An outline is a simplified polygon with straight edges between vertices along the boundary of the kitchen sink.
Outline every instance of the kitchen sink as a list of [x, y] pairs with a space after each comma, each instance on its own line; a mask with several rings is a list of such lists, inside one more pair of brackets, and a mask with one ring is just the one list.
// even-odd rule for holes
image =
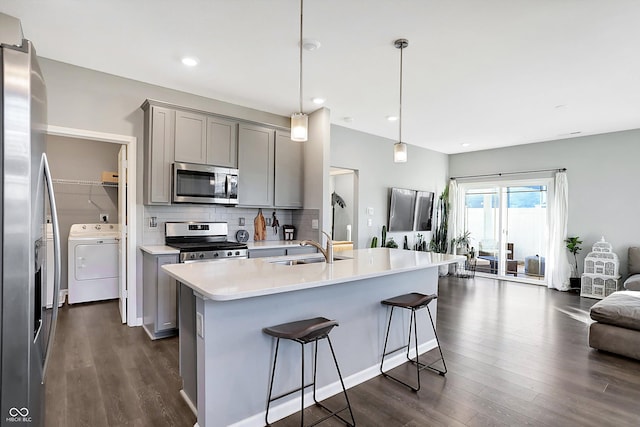
[[[275, 264], [292, 266], [293, 265], [312, 264], [317, 263], [321, 263], [325, 262], [325, 258], [322, 256], [315, 256], [311, 257], [303, 258], [283, 259], [279, 259], [267, 262]], [[341, 256], [334, 256], [333, 258], [334, 262], [347, 259], [351, 259], [351, 257]]]

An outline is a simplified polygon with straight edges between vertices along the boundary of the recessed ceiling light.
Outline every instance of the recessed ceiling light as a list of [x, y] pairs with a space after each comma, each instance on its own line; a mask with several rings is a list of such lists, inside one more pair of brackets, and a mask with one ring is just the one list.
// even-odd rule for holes
[[313, 99], [312, 97], [312, 101], [315, 105], [316, 104], [320, 105], [325, 103], [325, 99], [323, 98], [318, 97], [314, 97]]
[[462, 143], [461, 146], [464, 147], [468, 147], [472, 144], [468, 143]]
[[398, 117], [396, 116], [386, 116], [387, 120], [393, 122], [393, 121], [397, 121], [398, 119]]
[[189, 67], [193, 67], [197, 66], [199, 62], [197, 58], [193, 57], [185, 57], [181, 60], [184, 65]]
[[347, 123], [352, 123], [354, 121], [353, 117], [348, 117], [348, 116], [343, 118], [343, 121]]
[[573, 131], [575, 132], [570, 132], [570, 135], [576, 135], [581, 134], [581, 131]]
[[321, 47], [321, 43], [317, 40], [313, 39], [303, 39], [302, 42], [302, 48], [308, 51], [313, 51], [318, 49]]

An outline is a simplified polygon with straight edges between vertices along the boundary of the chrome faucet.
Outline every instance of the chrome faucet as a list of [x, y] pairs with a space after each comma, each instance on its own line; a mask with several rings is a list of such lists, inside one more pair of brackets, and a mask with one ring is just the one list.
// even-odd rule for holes
[[324, 256], [327, 263], [333, 263], [333, 243], [330, 235], [323, 231], [321, 232], [327, 236], [327, 244], [326, 249], [322, 248], [321, 244], [311, 240], [304, 240], [300, 242], [300, 246], [304, 246], [308, 245], [316, 247]]

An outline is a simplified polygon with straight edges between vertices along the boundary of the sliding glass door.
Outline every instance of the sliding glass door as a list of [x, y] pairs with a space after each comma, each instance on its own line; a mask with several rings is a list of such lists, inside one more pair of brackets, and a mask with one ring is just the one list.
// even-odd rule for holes
[[548, 212], [547, 205], [549, 185], [549, 180], [527, 180], [525, 181], [510, 181], [487, 183], [461, 184], [460, 188], [464, 195], [465, 205], [464, 229], [470, 232], [471, 245], [476, 255], [476, 273], [483, 274], [520, 281], [545, 284], [545, 261], [548, 248]]

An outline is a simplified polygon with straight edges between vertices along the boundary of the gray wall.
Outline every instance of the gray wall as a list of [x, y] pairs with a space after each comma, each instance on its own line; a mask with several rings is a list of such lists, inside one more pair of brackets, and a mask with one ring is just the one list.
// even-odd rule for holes
[[[358, 239], [357, 244], [359, 248], [369, 247], [373, 235], [380, 239], [381, 227], [387, 224], [389, 203], [389, 187], [401, 187], [434, 192], [438, 195], [447, 183], [446, 178], [448, 174], [448, 155], [410, 145], [408, 149], [408, 163], [393, 163], [393, 145], [394, 141], [339, 126], [331, 125], [331, 166], [358, 170]], [[408, 236], [410, 248], [413, 244], [416, 233], [388, 233], [402, 247], [404, 235]], [[368, 215], [365, 210], [369, 207], [374, 209], [373, 215]], [[372, 219], [372, 226], [367, 225], [367, 219]], [[428, 231], [425, 238], [431, 238]]]
[[627, 131], [590, 136], [453, 155], [449, 156], [449, 171], [451, 176], [470, 175], [566, 167], [569, 186], [569, 208], [568, 235], [579, 235], [584, 242], [582, 251], [579, 255], [580, 272], [583, 272], [583, 262], [592, 245], [603, 236], [612, 244], [621, 261], [621, 273], [626, 275], [627, 247], [640, 245], [640, 228], [637, 223], [640, 216], [640, 198], [638, 192], [640, 177], [638, 162], [640, 158], [640, 130]]
[[[99, 214], [104, 213], [109, 215], [109, 223], [118, 223], [118, 188], [95, 185], [64, 184], [55, 183], [54, 188], [56, 197], [58, 217], [61, 231], [60, 235], [62, 251], [61, 256], [62, 265], [61, 272], [61, 289], [67, 289], [68, 277], [67, 264], [68, 234], [72, 224], [99, 223]], [[109, 143], [59, 137], [48, 135], [45, 145], [53, 179], [93, 181], [100, 181], [102, 171], [118, 171], [118, 151], [121, 145]]]

